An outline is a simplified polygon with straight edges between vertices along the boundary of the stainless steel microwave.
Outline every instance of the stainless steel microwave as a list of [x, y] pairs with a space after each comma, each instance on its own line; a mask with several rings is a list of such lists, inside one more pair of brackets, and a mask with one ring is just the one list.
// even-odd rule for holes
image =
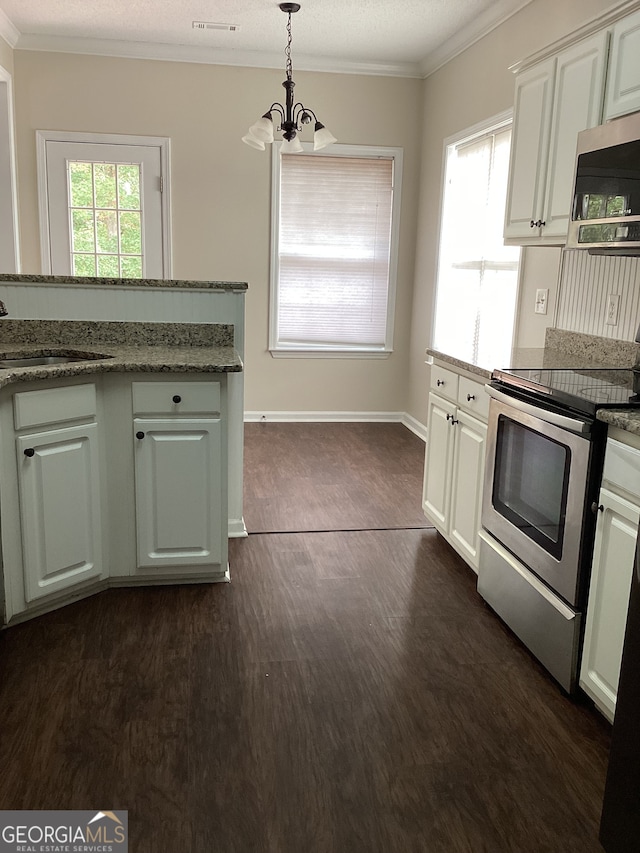
[[598, 254], [640, 255], [640, 111], [585, 131], [578, 134], [577, 158], [567, 248], [582, 248]]

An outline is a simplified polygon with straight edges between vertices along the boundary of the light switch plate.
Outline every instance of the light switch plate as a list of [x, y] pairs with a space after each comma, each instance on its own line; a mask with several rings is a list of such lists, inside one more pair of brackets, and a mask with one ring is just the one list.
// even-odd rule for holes
[[540, 314], [546, 314], [548, 301], [549, 291], [548, 289], [536, 289], [535, 309], [535, 313]]
[[608, 325], [617, 325], [618, 321], [619, 308], [620, 298], [620, 294], [609, 294], [607, 302], [607, 306], [605, 323]]

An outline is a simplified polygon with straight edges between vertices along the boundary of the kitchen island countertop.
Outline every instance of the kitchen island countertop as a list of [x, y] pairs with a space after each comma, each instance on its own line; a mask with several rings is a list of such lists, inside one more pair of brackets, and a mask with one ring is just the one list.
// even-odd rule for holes
[[110, 372], [231, 373], [243, 371], [242, 360], [234, 345], [234, 326], [219, 324], [122, 323], [89, 321], [35, 321], [5, 320], [0, 325], [0, 358], [76, 354], [89, 357], [82, 360], [50, 365], [0, 368], [0, 387], [19, 382]]

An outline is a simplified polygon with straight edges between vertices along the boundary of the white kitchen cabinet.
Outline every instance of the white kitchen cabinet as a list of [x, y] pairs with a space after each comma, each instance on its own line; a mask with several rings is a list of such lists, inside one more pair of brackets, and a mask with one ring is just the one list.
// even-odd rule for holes
[[538, 237], [540, 228], [534, 223], [542, 220], [544, 209], [544, 195], [553, 99], [553, 88], [556, 60], [551, 59], [522, 73], [516, 80], [514, 106], [514, 117], [511, 146], [509, 179], [505, 217], [504, 237], [507, 242]]
[[99, 472], [97, 447], [98, 433], [97, 423], [19, 437], [17, 441], [21, 527], [24, 562], [25, 600], [29, 602], [99, 577], [102, 571], [101, 550]]
[[199, 576], [224, 577], [228, 568], [226, 481], [226, 459], [223, 454], [223, 425], [220, 414], [221, 391], [219, 382], [155, 383], [133, 383], [134, 412], [159, 414], [165, 417], [134, 417], [135, 487], [137, 571], [178, 578], [195, 575]]
[[611, 55], [604, 110], [604, 119], [607, 120], [640, 110], [640, 10], [615, 23], [612, 32]]
[[456, 417], [451, 491], [449, 537], [453, 545], [477, 571], [479, 557], [478, 552], [479, 542], [478, 535], [481, 525], [481, 505], [487, 425], [459, 409]]
[[607, 446], [603, 483], [599, 496], [597, 510], [598, 515], [579, 684], [611, 722], [615, 712], [616, 699], [640, 512], [640, 451], [610, 439]]
[[601, 31], [567, 48], [558, 54], [522, 72], [516, 79], [514, 118], [504, 235], [506, 243], [518, 245], [563, 245], [566, 241], [570, 211], [572, 187], [578, 132], [597, 125], [601, 121], [609, 33]]
[[455, 434], [451, 427], [451, 422], [454, 418], [457, 410], [456, 406], [435, 394], [430, 392], [429, 396], [427, 441], [425, 452], [425, 472], [423, 494], [423, 511], [439, 529], [448, 532], [449, 517], [448, 512], [452, 480], [453, 449]]
[[[423, 511], [439, 531], [476, 572], [477, 571], [481, 504], [485, 453], [487, 397], [483, 384], [435, 366], [432, 370], [432, 388], [455, 390], [455, 403], [434, 392], [429, 393], [428, 431], [426, 448], [423, 496]], [[437, 382], [445, 376], [446, 384], [438, 386]]]
[[[53, 427], [16, 436], [17, 476], [19, 496], [19, 523], [22, 548], [22, 566], [24, 599], [28, 604], [99, 578], [102, 573], [101, 508], [97, 422], [71, 426]], [[90, 418], [95, 422], [95, 389], [93, 385], [69, 387], [15, 394], [14, 403], [15, 424], [18, 428], [44, 425], [53, 418], [65, 421]]]

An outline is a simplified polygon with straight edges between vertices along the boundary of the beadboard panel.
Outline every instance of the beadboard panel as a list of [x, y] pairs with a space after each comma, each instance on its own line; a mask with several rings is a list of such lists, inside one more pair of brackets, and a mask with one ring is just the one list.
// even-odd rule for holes
[[193, 323], [212, 322], [233, 323], [236, 330], [235, 344], [242, 356], [244, 347], [244, 293], [207, 290], [187, 290], [182, 288], [104, 287], [94, 285], [81, 288], [76, 285], [68, 287], [24, 282], [2, 282], [2, 293], [11, 317], [15, 319], [104, 320], [138, 322], [170, 322]]
[[[582, 250], [568, 250], [564, 251], [556, 328], [622, 340], [633, 341], [640, 321], [640, 258], [592, 255]], [[618, 294], [620, 298], [617, 324], [613, 325], [606, 323], [607, 304], [610, 294]]]

